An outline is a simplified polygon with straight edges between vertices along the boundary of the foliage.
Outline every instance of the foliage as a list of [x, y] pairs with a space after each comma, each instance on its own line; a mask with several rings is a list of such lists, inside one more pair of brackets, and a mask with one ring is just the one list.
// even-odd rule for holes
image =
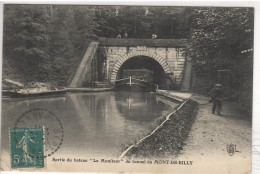
[[7, 77], [17, 80], [22, 80], [26, 83], [33, 81], [49, 82], [55, 85], [67, 85], [74, 73], [90, 40], [97, 37], [94, 33], [95, 25], [92, 19], [93, 13], [91, 9], [83, 8], [79, 6], [72, 7], [68, 6], [42, 5], [5, 5], [4, 22], [4, 74], [4, 78]]
[[[188, 40], [187, 55], [193, 59], [195, 71], [200, 71], [200, 74], [203, 74], [203, 80], [206, 77], [211, 80], [207, 83], [217, 82], [217, 70], [224, 69], [229, 69], [234, 75], [231, 80], [237, 82], [231, 90], [231, 91], [239, 95], [239, 100], [248, 111], [251, 111], [252, 106], [253, 64], [253, 55], [254, 13], [253, 8], [193, 8], [191, 19], [191, 34]], [[201, 85], [197, 87], [202, 89]], [[206, 84], [205, 81], [201, 84]]]
[[[252, 88], [253, 48], [253, 8], [192, 7], [154, 7], [150, 6], [146, 7], [136, 6], [86, 6], [52, 5], [5, 5], [4, 7], [3, 78], [15, 80], [26, 83], [35, 82], [47, 82], [57, 85], [68, 85], [72, 78], [91, 40], [95, 40], [98, 37], [102, 37], [115, 38], [119, 33], [123, 36], [126, 31], [129, 38], [145, 38], [150, 39], [153, 33], [157, 34], [158, 39], [179, 38], [188, 38], [187, 54], [193, 61], [195, 68], [207, 72], [202, 75], [206, 74], [210, 75], [209, 79], [214, 79], [218, 69], [231, 69], [235, 75], [239, 78], [244, 97], [247, 101], [251, 100]], [[99, 67], [103, 66], [104, 57], [99, 55]]]
[[145, 38], [150, 39], [153, 33], [157, 34], [159, 38], [187, 38], [189, 31], [188, 25], [189, 13], [189, 9], [182, 7], [148, 7], [128, 6], [124, 6], [110, 7], [100, 6], [96, 12], [96, 21], [99, 25], [99, 30], [98, 35], [104, 37], [115, 37], [119, 34], [123, 36], [125, 32], [127, 33], [129, 38]]
[[[6, 10], [4, 24], [4, 54], [7, 59], [3, 63], [8, 62], [15, 66], [15, 68], [19, 69], [18, 71], [28, 76], [39, 78], [35, 73], [30, 73], [38, 69], [44, 62], [50, 58], [50, 54], [48, 51], [48, 45], [50, 41], [49, 33], [50, 33], [49, 27], [50, 23], [50, 17], [46, 13], [46, 9], [43, 5], [37, 9], [30, 7], [22, 6], [13, 10], [12, 11], [10, 6], [6, 6]], [[20, 65], [28, 66], [26, 68]], [[31, 68], [31, 71], [28, 71], [28, 68]], [[15, 18], [11, 17], [15, 16]]]
[[193, 11], [191, 29], [191, 35], [188, 41], [189, 45], [187, 50], [190, 57], [192, 57], [194, 62], [198, 66], [202, 65], [209, 68], [216, 67], [220, 69], [230, 67], [234, 63], [242, 57], [246, 57], [242, 53], [242, 51], [252, 49], [253, 47], [253, 8], [194, 8]]
[[189, 16], [189, 12], [187, 8], [179, 7], [146, 7], [124, 6], [85, 6], [51, 5], [5, 5], [4, 10], [4, 42], [3, 77], [28, 83], [32, 81], [49, 82], [55, 85], [68, 85], [74, 74], [90, 41], [94, 40], [98, 37], [104, 37], [115, 38], [120, 32], [123, 37], [124, 32], [128, 32], [128, 37], [137, 38], [150, 38], [153, 33], [157, 34], [159, 38], [178, 38], [187, 37], [189, 29], [187, 23]]

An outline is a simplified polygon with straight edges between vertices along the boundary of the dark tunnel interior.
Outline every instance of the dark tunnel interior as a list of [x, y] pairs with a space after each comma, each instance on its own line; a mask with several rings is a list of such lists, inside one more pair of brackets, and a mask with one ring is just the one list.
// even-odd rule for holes
[[137, 56], [129, 59], [125, 62], [123, 64], [120, 68], [117, 75], [117, 79], [122, 79], [123, 77], [123, 70], [128, 69], [132, 69], [130, 70], [137, 69], [147, 69], [153, 71], [153, 83], [159, 85], [159, 89], [166, 89], [166, 75], [161, 65], [155, 60], [149, 57], [143, 56]]

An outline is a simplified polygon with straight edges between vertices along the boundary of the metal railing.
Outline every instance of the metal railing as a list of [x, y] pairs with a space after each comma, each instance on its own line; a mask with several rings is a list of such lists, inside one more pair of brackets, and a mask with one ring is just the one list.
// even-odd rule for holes
[[[136, 78], [129, 76], [131, 77], [128, 77], [123, 79], [119, 79], [115, 81], [116, 85], [117, 86], [121, 86], [127, 84], [129, 84], [131, 86], [133, 84], [135, 84], [141, 86], [147, 86], [154, 85], [156, 90], [160, 89], [159, 88], [159, 85], [154, 83], [143, 80]], [[138, 82], [140, 83], [137, 83]]]

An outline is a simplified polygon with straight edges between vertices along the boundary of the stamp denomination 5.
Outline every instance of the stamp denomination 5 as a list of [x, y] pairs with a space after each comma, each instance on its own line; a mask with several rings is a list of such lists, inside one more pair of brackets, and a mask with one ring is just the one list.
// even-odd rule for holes
[[38, 126], [38, 127], [13, 128], [10, 128], [10, 137], [11, 159], [11, 164], [12, 168], [24, 168], [35, 167], [40, 168], [44, 167], [44, 158], [43, 131], [43, 127]]

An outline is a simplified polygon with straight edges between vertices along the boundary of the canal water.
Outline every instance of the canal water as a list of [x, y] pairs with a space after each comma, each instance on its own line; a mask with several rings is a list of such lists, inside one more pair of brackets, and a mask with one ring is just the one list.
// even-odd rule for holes
[[168, 111], [179, 104], [170, 102], [165, 98], [158, 96], [153, 93], [125, 92], [102, 92], [98, 93], [69, 93], [62, 95], [47, 97], [24, 99], [2, 99], [2, 150], [9, 151], [8, 128], [14, 126], [15, 122], [22, 114], [30, 109], [37, 108], [42, 108], [52, 112], [59, 118], [63, 126], [63, 135], [62, 144], [53, 156], [57, 158], [60, 157], [71, 157], [75, 156], [83, 158], [87, 156], [114, 157], [118, 156], [122, 150], [122, 145], [127, 144], [131, 141], [141, 137], [146, 130], [148, 129], [150, 124], [157, 118], [168, 113]]

